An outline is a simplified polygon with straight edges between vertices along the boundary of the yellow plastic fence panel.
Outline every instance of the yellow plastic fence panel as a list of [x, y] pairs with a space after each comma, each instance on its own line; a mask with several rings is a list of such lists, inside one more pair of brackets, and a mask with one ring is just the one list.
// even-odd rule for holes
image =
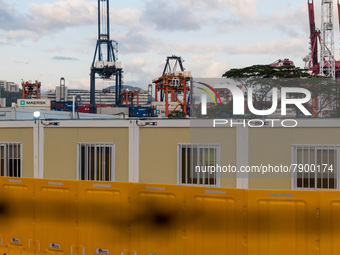
[[79, 233], [80, 241], [79, 254], [83, 255], [106, 254], [114, 255], [115, 254], [128, 254], [130, 245], [130, 234], [129, 229], [131, 208], [130, 205], [130, 193], [131, 183], [105, 182], [82, 181], [79, 184]]
[[191, 187], [189, 192], [186, 193], [187, 208], [186, 213], [188, 214], [187, 218], [188, 238], [189, 242], [187, 243], [189, 254], [201, 255], [220, 254], [246, 254], [247, 250], [246, 230], [247, 210], [246, 206], [247, 200], [247, 194], [245, 190], [229, 189], [202, 187]]
[[320, 250], [320, 254], [323, 255], [340, 254], [340, 191], [320, 191]]
[[173, 255], [190, 254], [190, 251], [185, 250], [185, 244], [187, 240], [186, 223], [186, 202], [184, 197], [187, 187], [181, 186], [156, 184], [132, 184], [132, 199], [131, 240], [131, 249], [132, 254], [143, 255], [157, 254], [158, 255]]
[[319, 240], [318, 226], [319, 222], [319, 193], [315, 191], [282, 191], [248, 190], [248, 241], [249, 245], [248, 252], [249, 255], [299, 255], [304, 254], [309, 255], [318, 254], [320, 245]]
[[37, 254], [64, 254], [73, 255], [78, 254], [78, 228], [77, 224], [78, 218], [78, 183], [74, 181], [54, 180], [37, 180], [35, 192], [36, 192], [36, 238]]
[[30, 254], [34, 254], [35, 250], [35, 245], [34, 241], [35, 239], [34, 216], [34, 179], [2, 178], [1, 178], [0, 183], [1, 186], [0, 191], [0, 235], [1, 253], [9, 255]]

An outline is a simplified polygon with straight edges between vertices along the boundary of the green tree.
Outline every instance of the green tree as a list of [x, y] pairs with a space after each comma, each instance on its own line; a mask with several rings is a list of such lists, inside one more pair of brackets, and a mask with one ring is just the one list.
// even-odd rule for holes
[[[229, 78], [241, 86], [247, 91], [250, 87], [253, 89], [253, 93], [252, 97], [254, 106], [258, 110], [271, 108], [271, 104], [268, 105], [268, 100], [271, 96], [270, 90], [275, 87], [279, 89], [282, 87], [302, 87], [308, 89], [312, 95], [312, 100], [305, 105], [314, 116], [330, 117], [340, 115], [338, 106], [340, 98], [339, 93], [340, 83], [339, 81], [328, 78], [311, 75], [303, 69], [292, 66], [273, 67], [269, 65], [253, 65], [253, 66], [237, 69], [232, 69], [224, 73], [223, 77]], [[295, 97], [300, 96], [297, 94], [293, 94], [289, 96]]]
[[185, 117], [185, 116], [184, 112], [177, 110], [174, 111], [168, 114], [168, 118], [175, 119], [184, 119]]
[[231, 78], [251, 78], [255, 77], [260, 78], [300, 78], [313, 77], [305, 71], [305, 70], [298, 67], [292, 66], [285, 66], [275, 67], [268, 65], [254, 65], [248, 67], [237, 69], [232, 69], [226, 72], [222, 75], [222, 77]]
[[22, 92], [20, 89], [19, 92], [12, 92], [4, 91], [2, 88], [0, 94], [1, 96], [1, 98], [6, 98], [6, 107], [11, 107], [12, 105], [12, 103], [17, 103], [17, 99], [21, 99], [22, 97]]

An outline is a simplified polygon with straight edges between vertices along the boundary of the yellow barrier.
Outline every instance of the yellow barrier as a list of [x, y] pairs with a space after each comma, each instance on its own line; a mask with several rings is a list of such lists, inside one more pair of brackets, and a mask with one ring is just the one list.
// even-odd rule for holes
[[248, 250], [248, 254], [309, 254], [317, 254], [320, 247], [318, 232], [319, 217], [318, 210], [319, 206], [318, 191], [272, 191], [250, 190], [248, 193], [248, 209], [249, 213], [248, 220], [248, 237], [249, 241]]
[[78, 245], [78, 183], [73, 181], [58, 181], [40, 180], [36, 182], [35, 191], [36, 203], [36, 254], [71, 254]]
[[155, 254], [159, 255], [186, 254], [204, 255], [221, 254], [250, 254], [254, 255], [273, 254], [340, 254], [340, 191], [303, 191], [249, 190], [166, 185], [106, 182], [46, 180], [20, 178], [20, 179], [0, 177], [0, 255], [48, 254], [53, 255], [98, 255], [103, 254], [116, 255], [146, 255]]
[[339, 243], [340, 237], [340, 192], [332, 191], [320, 191], [319, 196], [320, 194], [320, 227], [319, 231], [320, 235], [320, 254], [322, 255], [335, 254], [340, 254], [340, 241]]
[[0, 207], [1, 212], [0, 219], [0, 234], [1, 254], [34, 254], [35, 250], [36, 231], [35, 226], [35, 202], [34, 193], [35, 181], [31, 179], [18, 179], [0, 178], [1, 187], [0, 190], [1, 193], [0, 198], [1, 203]]
[[200, 187], [188, 187], [186, 192], [187, 214], [186, 226], [188, 233], [188, 243], [190, 247], [189, 254], [246, 254], [246, 244], [247, 246], [246, 235], [247, 212], [246, 205], [246, 190], [223, 189]]
[[131, 241], [132, 255], [135, 251], [138, 254], [163, 254], [167, 255], [174, 254], [188, 254], [185, 246], [186, 242], [186, 238], [185, 199], [185, 192], [183, 192], [183, 187], [179, 186], [162, 185], [132, 184], [131, 197]]
[[91, 254], [121, 254], [121, 252], [127, 253], [130, 249], [130, 241], [129, 230], [131, 207], [130, 189], [131, 185], [126, 183], [100, 182], [78, 182], [79, 186], [79, 249], [78, 254], [86, 255]]

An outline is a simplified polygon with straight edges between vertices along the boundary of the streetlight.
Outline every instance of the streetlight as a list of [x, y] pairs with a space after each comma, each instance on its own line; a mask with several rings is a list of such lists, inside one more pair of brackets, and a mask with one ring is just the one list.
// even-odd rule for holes
[[35, 124], [36, 122], [36, 121], [40, 119], [40, 111], [36, 111], [33, 113], [33, 118]]

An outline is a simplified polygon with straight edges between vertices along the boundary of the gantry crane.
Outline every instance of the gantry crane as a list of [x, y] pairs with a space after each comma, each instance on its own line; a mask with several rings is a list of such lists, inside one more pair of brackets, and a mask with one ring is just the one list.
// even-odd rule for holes
[[329, 76], [335, 78], [335, 69], [334, 46], [334, 36], [333, 13], [333, 0], [322, 0], [321, 9], [321, 35], [320, 60], [320, 74]]
[[[131, 106], [139, 106], [139, 95], [140, 91], [138, 90], [133, 90], [129, 91], [128, 88], [121, 93], [121, 105]], [[136, 99], [136, 105], [134, 103]]]
[[[317, 29], [316, 26], [315, 21], [314, 4], [313, 0], [308, 0], [309, 25], [310, 27], [310, 53], [306, 60], [308, 69], [315, 75], [324, 75], [329, 76], [334, 78], [340, 76], [340, 61], [336, 61], [334, 55], [334, 33], [333, 8], [333, 0], [321, 0], [321, 7], [322, 11], [321, 16], [321, 30]], [[339, 29], [340, 27], [340, 5], [339, 0], [337, 2], [339, 21]], [[320, 45], [320, 52], [317, 50]]]
[[[188, 106], [190, 86], [191, 75], [190, 72], [185, 72], [182, 61], [183, 62], [181, 57], [175, 56], [174, 55], [167, 58], [166, 64], [162, 76], [152, 82], [155, 84], [155, 101], [165, 102], [165, 117], [168, 117], [169, 113], [169, 95], [171, 95], [170, 103], [171, 102], [177, 105], [175, 107], [172, 111], [176, 111], [179, 106], [187, 117], [189, 111]], [[158, 98], [158, 93], [160, 94]]]
[[28, 95], [29, 96], [35, 96], [35, 99], [39, 99], [40, 92], [41, 82], [35, 81], [35, 83], [33, 83], [26, 81], [27, 82], [22, 81], [22, 99], [26, 99]]
[[309, 70], [313, 72], [313, 74], [319, 74], [319, 70], [318, 51], [318, 41], [321, 42], [320, 32], [321, 31], [316, 29], [315, 21], [314, 8], [313, 0], [308, 0], [309, 23], [310, 25], [310, 57], [308, 65], [309, 69]]
[[115, 93], [116, 97], [115, 104], [120, 106], [120, 98], [122, 82], [122, 70], [121, 63], [117, 61], [118, 43], [115, 41], [110, 39], [110, 30], [109, 7], [109, 0], [98, 0], [98, 38], [94, 55], [93, 61], [91, 66], [90, 79], [90, 113], [96, 113], [95, 92], [95, 84], [96, 74], [102, 79], [111, 79], [115, 76], [116, 89]]

